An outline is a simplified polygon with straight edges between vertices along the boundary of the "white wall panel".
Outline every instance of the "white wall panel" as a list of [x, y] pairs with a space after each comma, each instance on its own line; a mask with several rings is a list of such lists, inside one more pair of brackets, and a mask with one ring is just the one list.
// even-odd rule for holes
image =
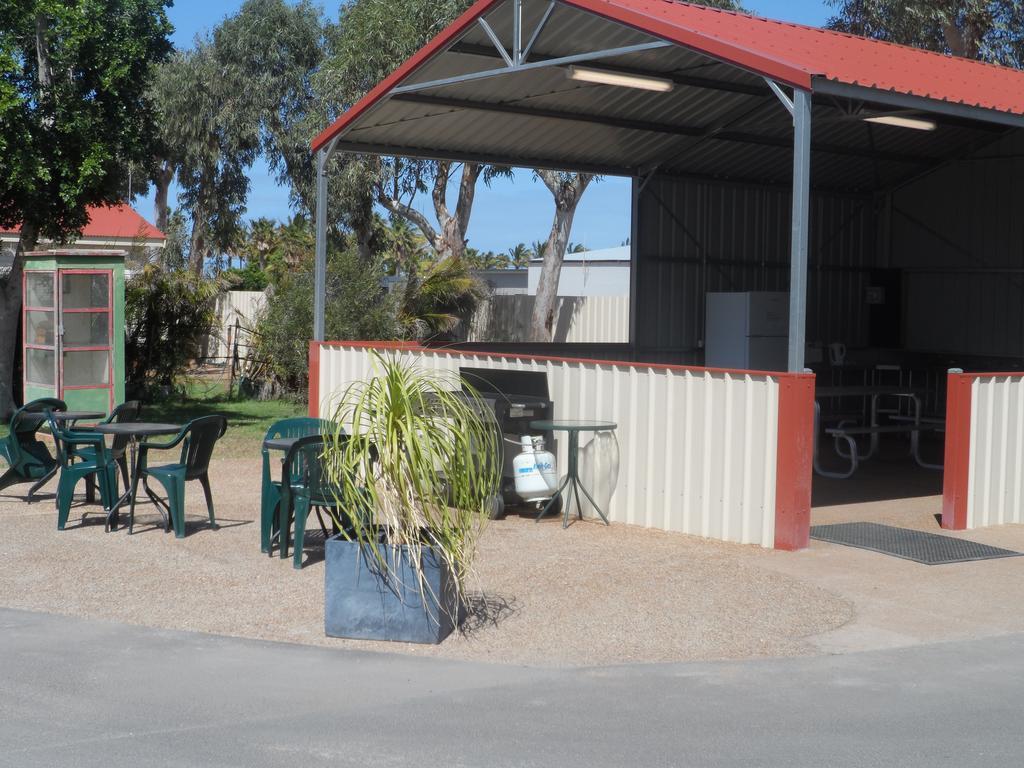
[[967, 519], [968, 528], [1024, 522], [1024, 510], [1020, 504], [1024, 495], [1024, 375], [979, 377], [972, 384], [972, 401]]
[[230, 362], [230, 357], [236, 334], [238, 338], [240, 353], [243, 357], [247, 354], [251, 337], [250, 332], [258, 316], [266, 304], [266, 294], [261, 291], [229, 291], [218, 295], [215, 308], [216, 321], [205, 346], [204, 357], [211, 362], [220, 363]]
[[[583, 436], [581, 476], [613, 521], [768, 547], [774, 543], [776, 460], [778, 433], [778, 381], [776, 376], [687, 369], [502, 356], [416, 348], [387, 352], [429, 369], [457, 372], [460, 366], [545, 371], [558, 419], [610, 419], [619, 425], [614, 437], [605, 436], [594, 442]], [[323, 345], [320, 352], [320, 415], [329, 416], [338, 398], [350, 384], [373, 374], [372, 352], [366, 348], [341, 342]], [[559, 434], [557, 456], [562, 471], [567, 465], [565, 433]]]
[[[560, 297], [556, 310], [557, 319], [553, 341], [571, 343], [627, 343], [629, 339], [629, 296], [591, 296], [587, 297]], [[527, 295], [494, 295], [482, 304], [474, 316], [466, 340], [473, 342], [522, 342], [530, 340], [529, 330], [535, 297]]]

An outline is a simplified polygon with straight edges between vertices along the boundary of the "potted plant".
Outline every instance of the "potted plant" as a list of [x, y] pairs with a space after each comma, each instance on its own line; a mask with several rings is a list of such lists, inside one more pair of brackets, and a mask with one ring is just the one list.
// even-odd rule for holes
[[419, 369], [396, 358], [376, 355], [374, 376], [348, 387], [333, 416], [339, 432], [325, 440], [323, 463], [337, 502], [336, 523], [341, 532], [326, 542], [325, 629], [329, 636], [439, 643], [460, 623], [478, 539], [487, 519], [500, 478], [498, 431], [489, 410], [481, 405], [478, 395], [456, 375]]

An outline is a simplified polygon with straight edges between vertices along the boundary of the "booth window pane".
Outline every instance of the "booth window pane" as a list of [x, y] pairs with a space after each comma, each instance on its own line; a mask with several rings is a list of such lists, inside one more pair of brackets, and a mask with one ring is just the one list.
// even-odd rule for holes
[[109, 351], [68, 351], [63, 353], [63, 386], [87, 386], [91, 385], [106, 386], [110, 384], [109, 373]]
[[50, 311], [26, 311], [25, 316], [25, 335], [24, 342], [31, 345], [54, 346], [54, 313]]
[[62, 304], [65, 309], [104, 309], [109, 307], [109, 274], [63, 274]]
[[109, 346], [109, 313], [104, 312], [96, 313], [63, 313], [63, 344], [65, 348], [96, 346]]
[[53, 387], [55, 383], [54, 350], [25, 349], [25, 376], [28, 383]]
[[54, 276], [52, 272], [37, 273], [28, 271], [25, 278], [25, 306], [54, 308]]

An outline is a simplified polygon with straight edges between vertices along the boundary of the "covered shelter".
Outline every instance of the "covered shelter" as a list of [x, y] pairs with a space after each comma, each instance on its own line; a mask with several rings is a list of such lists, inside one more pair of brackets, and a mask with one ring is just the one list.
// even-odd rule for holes
[[[1024, 148], [1024, 72], [829, 31], [666, 0], [481, 0], [314, 139], [318, 165], [316, 340], [323, 340], [327, 162], [337, 152], [445, 159], [624, 176], [632, 178], [631, 309], [629, 348], [589, 355], [650, 364], [700, 365], [705, 362], [707, 295], [717, 292], [785, 292], [789, 306], [783, 370], [799, 378], [810, 364], [823, 364], [829, 348], [855, 349], [865, 365], [885, 364], [895, 350], [923, 369], [1017, 370], [1024, 359], [1024, 222], [1018, 214], [1024, 199], [1017, 172]], [[968, 526], [981, 473], [999, 474], [998, 493], [1022, 494], [1024, 478], [1006, 475], [1022, 441], [977, 432], [978, 386], [994, 381], [1012, 389], [994, 393], [995, 403], [1019, 386], [1018, 376], [969, 378], [952, 389], [948, 407], [961, 415], [946, 426], [947, 527]], [[785, 505], [798, 519], [809, 505], [812, 394], [782, 406], [778, 416], [802, 425], [778, 439], [779, 472], [794, 471]], [[1004, 448], [987, 452], [983, 467], [969, 451], [987, 440]], [[945, 378], [932, 406], [945, 409]]]

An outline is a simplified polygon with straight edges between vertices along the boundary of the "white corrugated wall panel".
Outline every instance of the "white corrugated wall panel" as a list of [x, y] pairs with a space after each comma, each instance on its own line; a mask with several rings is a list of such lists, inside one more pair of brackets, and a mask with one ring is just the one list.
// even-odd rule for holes
[[[587, 297], [561, 297], [558, 301], [554, 341], [570, 343], [627, 343], [629, 339], [629, 296], [591, 296]], [[530, 323], [535, 296], [521, 295], [494, 295], [481, 304], [470, 325], [466, 340], [474, 342], [521, 342], [529, 340]]]
[[[615, 434], [581, 439], [581, 477], [613, 521], [768, 547], [774, 543], [776, 460], [778, 436], [778, 382], [775, 376], [623, 364], [531, 359], [448, 351], [412, 349], [387, 352], [428, 369], [457, 372], [460, 365], [546, 372], [557, 419], [607, 419], [619, 424]], [[320, 347], [320, 414], [326, 417], [332, 412], [332, 404], [351, 383], [372, 375], [372, 353], [364, 347], [335, 342]], [[567, 467], [567, 439], [563, 432], [558, 435], [557, 458], [561, 469]]]
[[1021, 500], [1024, 495], [1024, 376], [977, 377], [972, 384], [972, 404], [968, 485], [967, 528], [1013, 523], [1024, 523], [1024, 510], [1021, 506]]

